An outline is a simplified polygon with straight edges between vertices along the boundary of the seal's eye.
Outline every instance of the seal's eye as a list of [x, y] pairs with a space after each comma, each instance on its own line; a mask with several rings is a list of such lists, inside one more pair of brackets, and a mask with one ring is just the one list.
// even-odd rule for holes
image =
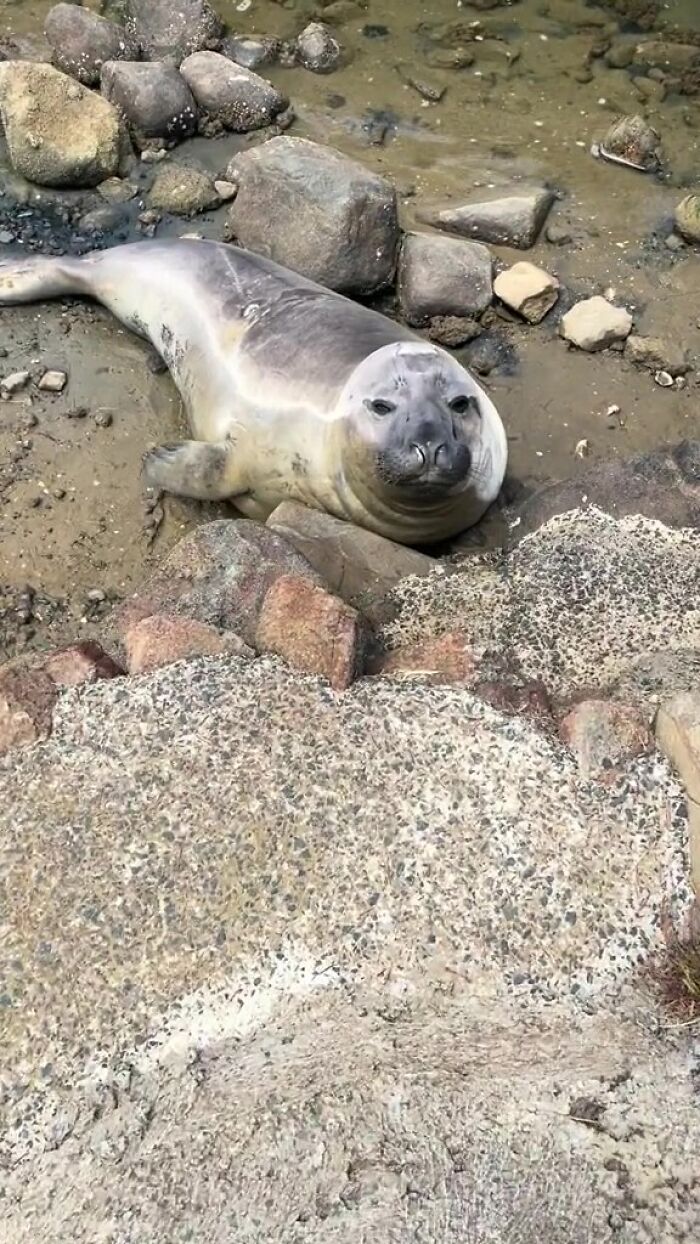
[[451, 411], [459, 415], [465, 415], [474, 409], [478, 415], [479, 411], [477, 400], [472, 396], [458, 396], [449, 403]]
[[367, 407], [374, 413], [380, 416], [384, 416], [393, 413], [396, 408], [394, 404], [390, 402], [382, 400], [368, 400], [366, 403]]

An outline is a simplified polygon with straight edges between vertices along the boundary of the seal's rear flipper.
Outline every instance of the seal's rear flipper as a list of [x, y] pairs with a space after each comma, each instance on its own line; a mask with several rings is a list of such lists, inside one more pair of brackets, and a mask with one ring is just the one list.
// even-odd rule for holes
[[143, 469], [145, 481], [148, 486], [177, 496], [210, 501], [227, 499], [246, 492], [248, 487], [231, 442], [208, 443], [197, 441], [185, 441], [178, 444], [158, 447], [145, 455]]
[[20, 257], [0, 260], [0, 306], [31, 302], [84, 293], [85, 287], [80, 258], [53, 258], [41, 256]]

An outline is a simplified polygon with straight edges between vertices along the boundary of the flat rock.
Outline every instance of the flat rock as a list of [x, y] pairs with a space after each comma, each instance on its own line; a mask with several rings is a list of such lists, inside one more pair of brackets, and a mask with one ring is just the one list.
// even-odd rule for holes
[[267, 521], [267, 526], [283, 535], [316, 570], [331, 590], [350, 603], [362, 603], [369, 597], [381, 596], [410, 574], [426, 575], [438, 565], [433, 558], [409, 548], [397, 544], [376, 534], [295, 502], [284, 502], [274, 510]]
[[122, 150], [122, 135], [119, 114], [108, 102], [49, 65], [27, 62], [0, 62], [0, 111], [13, 168], [28, 180], [37, 184], [56, 187], [91, 187], [118, 172]]
[[101, 90], [105, 98], [117, 106], [128, 121], [135, 139], [140, 146], [149, 139], [158, 138], [173, 142], [181, 141], [194, 133], [197, 123], [197, 106], [186, 82], [172, 65], [161, 63], [146, 63], [131, 61], [110, 61], [103, 66]]
[[486, 201], [438, 210], [422, 210], [418, 218], [434, 227], [482, 242], [508, 246], [520, 249], [527, 249], [534, 245], [544, 224], [555, 197], [553, 192], [544, 188], [523, 191]]
[[397, 277], [400, 308], [405, 319], [412, 325], [423, 325], [434, 317], [445, 316], [469, 317], [480, 314], [490, 305], [493, 293], [492, 282], [492, 258], [487, 248], [481, 244], [426, 234], [410, 233], [404, 236], [400, 251]]
[[199, 527], [175, 546], [153, 577], [117, 610], [116, 622], [121, 635], [135, 622], [156, 612], [193, 619], [221, 630], [237, 632], [248, 644], [254, 643], [258, 614], [267, 590], [280, 575], [292, 575], [323, 586], [323, 579], [282, 535], [251, 520], [219, 520]]
[[576, 303], [561, 319], [561, 332], [565, 339], [578, 348], [587, 351], [597, 351], [624, 339], [630, 334], [633, 322], [631, 314], [624, 308], [615, 306], [602, 296], [597, 295]]
[[341, 48], [331, 31], [323, 22], [314, 21], [309, 23], [299, 35], [296, 41], [296, 56], [299, 63], [306, 69], [312, 72], [323, 74], [332, 73], [338, 66], [341, 59]]
[[283, 658], [296, 670], [326, 678], [334, 690], [346, 690], [363, 670], [368, 638], [366, 627], [359, 613], [337, 597], [307, 580], [287, 575], [278, 578], [268, 591], [264, 599], [258, 620], [255, 646], [260, 653], [273, 653]]
[[280, 92], [262, 77], [218, 53], [203, 51], [187, 57], [180, 66], [180, 71], [200, 108], [231, 131], [243, 133], [259, 129], [271, 124], [275, 117], [287, 107], [288, 101]]
[[202, 170], [185, 165], [168, 162], [158, 169], [148, 195], [148, 202], [152, 208], [175, 215], [190, 216], [220, 205], [221, 199], [212, 178]]
[[583, 777], [608, 778], [635, 758], [651, 750], [654, 741], [649, 726], [649, 717], [636, 706], [624, 705], [618, 701], [586, 700], [576, 704], [560, 723], [559, 730], [561, 738], [575, 753]]
[[247, 69], [254, 70], [273, 64], [279, 59], [281, 45], [278, 39], [263, 36], [231, 35], [223, 39], [219, 51], [231, 60]]
[[633, 53], [633, 64], [640, 67], [660, 69], [670, 74], [681, 73], [700, 65], [700, 47], [696, 44], [687, 44], [662, 40], [646, 40], [637, 44]]
[[52, 369], [44, 372], [39, 381], [38, 387], [41, 391], [51, 393], [61, 393], [66, 387], [68, 380], [68, 376], [64, 371]]
[[137, 194], [139, 190], [138, 184], [122, 178], [109, 178], [100, 184], [97, 189], [101, 197], [109, 203], [119, 204], [131, 201]]
[[52, 59], [57, 68], [88, 86], [99, 85], [102, 67], [105, 62], [122, 59], [137, 60], [139, 55], [139, 46], [124, 28], [78, 5], [69, 3], [59, 3], [50, 10], [45, 23], [45, 33], [52, 50]]
[[117, 662], [95, 641], [83, 641], [50, 654], [42, 663], [43, 672], [59, 687], [69, 687], [93, 683], [101, 679], [109, 679], [123, 675], [126, 670]]
[[240, 657], [253, 657], [253, 651], [235, 634], [223, 632], [211, 626], [186, 617], [181, 617], [158, 613], [146, 617], [136, 622], [126, 630], [124, 639], [129, 674], [143, 674], [181, 660], [188, 660], [205, 656], [220, 656], [234, 654]]
[[429, 339], [448, 348], [456, 349], [476, 339], [483, 331], [481, 325], [474, 319], [470, 317], [454, 316], [437, 316], [430, 319], [427, 330]]
[[494, 283], [494, 292], [503, 303], [530, 323], [539, 323], [554, 306], [559, 296], [560, 284], [558, 279], [535, 265], [525, 260], [498, 274]]
[[684, 347], [678, 343], [662, 340], [658, 338], [644, 337], [631, 333], [626, 341], [624, 355], [630, 362], [653, 371], [664, 370], [673, 376], [684, 375], [691, 369]]
[[403, 645], [382, 654], [372, 662], [370, 673], [388, 678], [416, 680], [427, 685], [445, 685], [454, 684], [469, 686], [475, 681], [478, 665], [478, 661], [468, 636], [459, 632], [452, 632], [413, 643]]
[[390, 182], [333, 149], [307, 140], [280, 136], [233, 158], [226, 176], [240, 187], [228, 219], [233, 236], [244, 246], [265, 255], [308, 278], [337, 291], [355, 295], [370, 294], [388, 283], [393, 276], [399, 239], [396, 193]]
[[145, 55], [154, 60], [170, 57], [179, 62], [191, 53], [217, 46], [223, 32], [222, 22], [207, 0], [178, 0], [175, 4], [170, 0], [127, 0], [127, 29], [143, 49]]
[[53, 709], [57, 695], [56, 686], [46, 672], [28, 665], [0, 666], [0, 757], [15, 748], [29, 745], [50, 735]]

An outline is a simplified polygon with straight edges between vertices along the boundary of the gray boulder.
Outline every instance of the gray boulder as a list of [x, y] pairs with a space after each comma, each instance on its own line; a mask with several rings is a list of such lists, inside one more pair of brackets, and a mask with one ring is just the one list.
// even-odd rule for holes
[[229, 217], [230, 232], [243, 245], [270, 258], [329, 288], [349, 294], [369, 294], [388, 283], [393, 275], [399, 238], [395, 189], [389, 181], [338, 152], [305, 139], [279, 137], [233, 158], [226, 176], [240, 187]]
[[227, 37], [221, 42], [220, 53], [246, 69], [254, 70], [275, 63], [279, 58], [281, 47], [279, 40], [263, 36], [232, 35]]
[[223, 30], [222, 22], [206, 0], [152, 0], [127, 0], [127, 29], [140, 45], [145, 55], [153, 59], [171, 57], [178, 61], [196, 51], [218, 46]]
[[138, 59], [139, 51], [137, 42], [123, 28], [75, 4], [60, 3], [50, 10], [45, 23], [45, 35], [52, 49], [52, 58], [56, 67], [90, 87], [99, 84], [102, 65], [108, 61]]
[[487, 248], [481, 244], [424, 234], [413, 233], [405, 235], [401, 248], [398, 267], [398, 291], [402, 314], [410, 324], [421, 325], [436, 316], [449, 316], [468, 317], [480, 314], [489, 306], [493, 296], [492, 277], [492, 258]]
[[186, 82], [173, 66], [162, 63], [148, 63], [129, 61], [109, 61], [102, 68], [102, 92], [106, 99], [117, 106], [128, 121], [138, 146], [153, 137], [175, 142], [185, 139], [195, 131], [197, 122], [197, 107]]
[[523, 249], [533, 246], [543, 226], [555, 198], [554, 192], [544, 188], [518, 190], [510, 195], [448, 209], [425, 210], [419, 214], [419, 219], [435, 227], [483, 242]]
[[276, 115], [284, 110], [288, 102], [271, 84], [258, 75], [216, 52], [202, 51], [187, 57], [180, 66], [180, 72], [201, 109], [233, 132], [246, 132], [262, 128], [271, 123]]
[[299, 62], [304, 68], [315, 73], [324, 74], [332, 72], [338, 67], [341, 57], [340, 45], [323, 22], [310, 22], [298, 37], [296, 43], [296, 55]]

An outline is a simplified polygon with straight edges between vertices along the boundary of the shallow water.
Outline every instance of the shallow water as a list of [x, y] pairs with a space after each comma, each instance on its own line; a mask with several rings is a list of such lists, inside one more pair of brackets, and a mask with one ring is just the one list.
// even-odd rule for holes
[[[634, 310], [638, 331], [679, 341], [700, 357], [700, 253], [665, 247], [673, 207], [700, 175], [700, 100], [670, 93], [664, 100], [642, 100], [637, 80], [595, 58], [589, 83], [576, 80], [594, 43], [607, 29], [615, 40], [640, 38], [605, 9], [576, 0], [529, 0], [483, 12], [454, 0], [365, 0], [337, 30], [347, 61], [337, 73], [322, 78], [299, 69], [273, 69], [269, 75], [289, 93], [299, 118], [292, 132], [328, 142], [391, 176], [400, 190], [403, 224], [412, 228], [419, 207], [429, 202], [467, 200], [486, 187], [507, 186], [524, 177], [552, 182], [562, 193], [549, 222], [566, 228], [573, 240], [560, 247], [541, 240], [528, 257], [555, 273], [574, 295], [608, 291]], [[0, 481], [0, 584], [31, 584], [70, 601], [72, 623], [79, 626], [85, 590], [95, 587], [122, 594], [141, 578], [149, 558], [160, 555], [188, 526], [212, 515], [212, 508], [166, 501], [166, 520], [153, 546], [147, 542], [138, 473], [139, 458], [148, 444], [177, 436], [180, 403], [167, 376], [154, 376], [144, 364], [148, 353], [101, 312], [34, 307], [0, 313], [0, 341], [10, 353], [2, 362], [3, 375], [34, 359], [69, 370], [70, 388], [59, 399], [0, 405], [0, 447], [4, 457], [25, 440], [32, 444]], [[698, 432], [698, 394], [695, 371], [682, 390], [660, 388], [648, 373], [634, 371], [618, 355], [592, 356], [572, 352], [557, 338], [557, 313], [533, 329], [496, 318], [495, 332], [508, 347], [513, 367], [494, 371], [484, 381], [502, 413], [510, 439], [511, 473], [528, 484], [575, 473], [596, 459], [643, 450]], [[663, 181], [594, 160], [588, 149], [618, 114], [641, 111], [662, 136], [670, 179]], [[320, 6], [312, 0], [286, 4], [255, 0], [243, 13], [237, 2], [217, 5], [233, 30], [291, 37]], [[461, 70], [439, 69], [425, 59], [430, 45], [417, 31], [420, 22], [480, 22], [473, 66]], [[240, 138], [188, 143], [175, 154], [222, 173]], [[0, 3], [0, 31], [37, 32], [50, 3]], [[700, 31], [700, 7], [695, 0], [677, 0], [663, 9], [663, 20]], [[361, 124], [370, 109], [389, 115], [394, 124], [383, 146], [369, 146]], [[160, 235], [196, 229], [208, 236], [222, 237], [225, 211], [162, 229]], [[447, 88], [440, 104], [428, 104], [404, 81], [407, 73]], [[114, 415], [111, 428], [96, 428], [92, 416], [105, 407]], [[90, 408], [86, 419], [68, 419], [66, 413], [79, 405]], [[587, 458], [575, 456], [579, 442], [586, 441]], [[523, 256], [503, 250], [499, 256], [511, 262]], [[67, 493], [61, 500], [50, 495], [57, 486]], [[36, 622], [36, 639], [47, 630]]]

